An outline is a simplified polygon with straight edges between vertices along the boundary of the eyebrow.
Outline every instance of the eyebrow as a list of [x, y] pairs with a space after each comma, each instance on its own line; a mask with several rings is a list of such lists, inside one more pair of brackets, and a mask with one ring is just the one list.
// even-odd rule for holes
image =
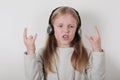
[[[76, 24], [70, 24], [72, 23], [68, 24], [69, 25], [78, 25]], [[59, 24], [64, 24], [62, 23], [56, 23]]]

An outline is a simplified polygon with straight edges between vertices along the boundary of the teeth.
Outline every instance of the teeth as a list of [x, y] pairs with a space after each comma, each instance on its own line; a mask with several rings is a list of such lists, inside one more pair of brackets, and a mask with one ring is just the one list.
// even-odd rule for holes
[[69, 37], [65, 35], [62, 37], [66, 38]]

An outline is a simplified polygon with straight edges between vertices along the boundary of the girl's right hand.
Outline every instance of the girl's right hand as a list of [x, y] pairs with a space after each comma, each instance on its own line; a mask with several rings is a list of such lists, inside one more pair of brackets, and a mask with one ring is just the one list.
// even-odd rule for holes
[[27, 53], [30, 54], [35, 53], [36, 48], [35, 45], [35, 41], [37, 37], [37, 35], [36, 33], [33, 37], [32, 35], [28, 36], [27, 35], [27, 28], [24, 29], [23, 37], [24, 43], [27, 49]]

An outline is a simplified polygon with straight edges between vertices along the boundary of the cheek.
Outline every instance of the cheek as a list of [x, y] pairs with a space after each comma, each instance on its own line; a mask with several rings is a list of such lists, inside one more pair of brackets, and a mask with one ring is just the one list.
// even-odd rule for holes
[[71, 32], [70, 37], [73, 38], [74, 38], [76, 31], [76, 30], [72, 31]]
[[55, 29], [54, 32], [55, 37], [58, 38], [60, 35], [60, 31], [57, 29]]

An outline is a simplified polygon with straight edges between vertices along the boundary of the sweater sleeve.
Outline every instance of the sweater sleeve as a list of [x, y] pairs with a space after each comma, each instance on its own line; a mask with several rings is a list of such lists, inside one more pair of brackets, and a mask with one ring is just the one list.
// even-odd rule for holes
[[105, 80], [105, 59], [104, 52], [90, 52], [89, 55], [89, 65], [87, 70], [87, 74], [88, 80]]
[[24, 60], [25, 72], [25, 76], [26, 80], [42, 80], [43, 76], [43, 65], [41, 57], [41, 55], [40, 55], [42, 51], [40, 49], [37, 53], [26, 55], [28, 54], [24, 54]]

